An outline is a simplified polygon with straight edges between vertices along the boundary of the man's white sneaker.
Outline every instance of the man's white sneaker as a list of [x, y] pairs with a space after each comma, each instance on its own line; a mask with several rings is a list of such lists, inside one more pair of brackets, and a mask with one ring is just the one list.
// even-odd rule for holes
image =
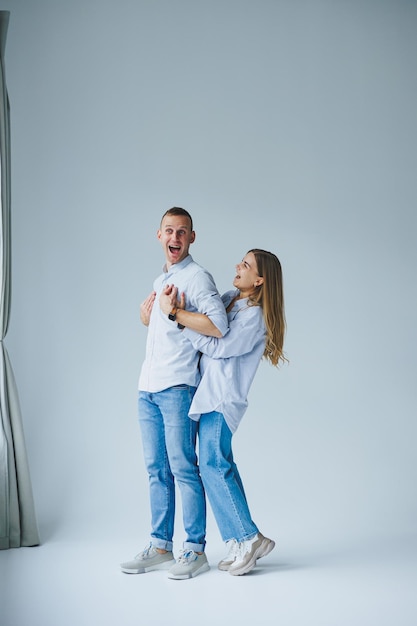
[[222, 571], [228, 571], [231, 566], [235, 560], [237, 555], [237, 551], [239, 544], [236, 539], [232, 539], [226, 542], [227, 553], [225, 557], [218, 563], [218, 569]]
[[235, 560], [228, 570], [231, 575], [242, 575], [248, 573], [255, 567], [257, 559], [258, 559], [270, 553], [275, 546], [275, 542], [272, 540], [265, 537], [260, 533], [251, 539], [238, 544], [237, 553]]
[[169, 578], [179, 580], [188, 579], [196, 576], [210, 569], [205, 553], [199, 554], [191, 550], [183, 550], [180, 555], [176, 563], [169, 569], [168, 576]]
[[124, 573], [133, 574], [137, 574], [149, 572], [155, 570], [168, 569], [175, 561], [172, 551], [161, 553], [150, 543], [147, 547], [132, 560], [121, 564], [120, 567]]

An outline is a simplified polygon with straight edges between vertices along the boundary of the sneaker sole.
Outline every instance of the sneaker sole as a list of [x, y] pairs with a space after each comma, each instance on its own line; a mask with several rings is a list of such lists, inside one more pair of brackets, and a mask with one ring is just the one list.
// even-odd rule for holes
[[175, 563], [175, 559], [171, 559], [171, 560], [147, 567], [141, 567], [133, 569], [131, 568], [125, 568], [121, 567], [121, 572], [128, 574], [140, 574], [147, 573], [153, 571], [169, 569]]
[[257, 560], [267, 555], [272, 551], [275, 546], [275, 541], [265, 538], [261, 544], [257, 549], [252, 557], [249, 562], [239, 568], [229, 567], [229, 574], [236, 576], [245, 574], [250, 572], [256, 565]]
[[218, 569], [221, 571], [228, 571], [230, 567], [233, 563], [235, 561], [222, 561], [218, 563]]
[[195, 571], [182, 574], [173, 574], [169, 572], [168, 574], [168, 578], [176, 580], [183, 580], [192, 578], [197, 576], [198, 575], [207, 571], [211, 568], [210, 567], [208, 563], [204, 563], [203, 565], [196, 570]]
[[269, 540], [269, 542], [262, 554], [261, 554], [256, 558], [258, 559], [262, 558], [268, 555], [274, 548], [276, 544], [275, 543], [273, 540]]

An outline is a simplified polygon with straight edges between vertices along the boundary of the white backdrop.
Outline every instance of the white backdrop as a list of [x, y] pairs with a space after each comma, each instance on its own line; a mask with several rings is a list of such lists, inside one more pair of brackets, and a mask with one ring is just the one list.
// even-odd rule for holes
[[[284, 271], [288, 329], [286, 351], [291, 364], [277, 371], [263, 363], [249, 397], [250, 407], [235, 438], [236, 457], [247, 489], [255, 522], [282, 544], [311, 548], [376, 536], [406, 534], [415, 530], [416, 419], [416, 216], [417, 4], [401, 0], [362, 1], [135, 0], [8, 0], [11, 17], [5, 55], [12, 127], [13, 293], [11, 323], [7, 343], [19, 388], [36, 506], [43, 542], [55, 537], [132, 537], [132, 550], [145, 544], [149, 527], [148, 494], [136, 413], [136, 384], [144, 352], [145, 333], [137, 312], [164, 260], [155, 235], [162, 212], [175, 204], [192, 212], [198, 237], [190, 252], [213, 273], [220, 291], [230, 288], [236, 262], [253, 246], [273, 250], [281, 259]], [[210, 520], [208, 542], [221, 541]]]

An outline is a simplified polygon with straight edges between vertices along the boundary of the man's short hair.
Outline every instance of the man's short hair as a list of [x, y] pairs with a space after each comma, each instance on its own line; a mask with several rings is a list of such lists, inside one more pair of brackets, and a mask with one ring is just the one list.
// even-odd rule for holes
[[193, 221], [191, 216], [189, 212], [184, 209], [180, 207], [173, 207], [171, 208], [165, 212], [161, 219], [161, 224], [165, 216], [170, 215], [181, 216], [185, 216], [189, 218], [191, 227], [191, 231], [193, 231]]

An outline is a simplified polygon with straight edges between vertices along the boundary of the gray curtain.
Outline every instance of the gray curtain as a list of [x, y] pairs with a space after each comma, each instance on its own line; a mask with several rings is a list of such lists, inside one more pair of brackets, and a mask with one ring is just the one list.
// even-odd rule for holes
[[10, 110], [5, 78], [4, 54], [9, 20], [9, 11], [0, 11], [0, 162], [1, 174], [0, 178], [1, 192], [0, 253], [0, 397], [0, 549], [38, 545], [39, 538], [36, 520], [18, 396], [11, 364], [3, 341], [7, 332], [10, 311], [11, 277], [10, 263], [11, 259], [10, 210]]

